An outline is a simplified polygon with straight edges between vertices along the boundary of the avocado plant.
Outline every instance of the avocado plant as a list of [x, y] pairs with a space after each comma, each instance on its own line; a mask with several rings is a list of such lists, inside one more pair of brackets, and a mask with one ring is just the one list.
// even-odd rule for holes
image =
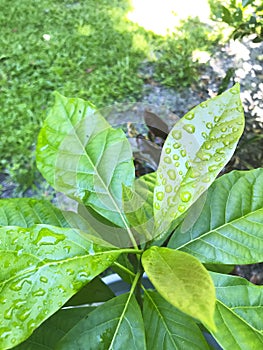
[[[112, 127], [91, 103], [78, 98], [66, 98], [58, 93], [39, 134], [36, 152], [38, 168], [49, 184], [72, 200], [77, 205], [64, 211], [47, 201], [28, 198], [6, 199], [0, 200], [0, 338], [0, 348], [28, 350], [43, 349], [91, 349], [134, 349], [138, 350], [181, 349], [211, 349], [204, 335], [209, 332], [223, 349], [261, 349], [263, 345], [263, 289], [239, 277], [226, 274], [233, 265], [258, 263], [263, 260], [263, 169], [233, 172], [217, 177], [233, 154], [244, 127], [244, 118], [238, 83], [226, 92], [195, 107], [176, 123], [169, 133], [163, 147], [158, 168], [155, 172], [135, 178], [132, 148], [123, 130]], [[129, 292], [115, 296], [101, 278], [101, 274], [109, 267], [130, 285]], [[152, 288], [145, 288], [142, 277], [145, 272], [152, 284]]]

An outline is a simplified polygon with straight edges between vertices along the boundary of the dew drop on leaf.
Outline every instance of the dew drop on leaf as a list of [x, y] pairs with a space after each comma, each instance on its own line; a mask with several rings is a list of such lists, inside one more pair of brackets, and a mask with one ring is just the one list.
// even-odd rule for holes
[[208, 167], [209, 172], [212, 172], [218, 169], [218, 165], [212, 165]]
[[172, 187], [171, 185], [167, 185], [165, 188], [165, 192], [167, 193], [171, 193], [173, 188]]
[[195, 114], [192, 112], [188, 113], [187, 113], [184, 118], [188, 120], [192, 120], [194, 118]]
[[44, 276], [41, 276], [40, 279], [41, 282], [46, 283], [48, 282], [48, 278]]
[[160, 210], [160, 204], [159, 203], [155, 203], [154, 205], [155, 209]]
[[11, 319], [13, 314], [14, 308], [11, 308], [7, 309], [4, 313], [4, 319], [9, 320]]
[[31, 294], [34, 296], [41, 296], [45, 295], [46, 291], [45, 290], [40, 288], [41, 289], [39, 289]]
[[204, 139], [207, 139], [208, 138], [208, 134], [206, 132], [202, 132], [201, 134]]
[[222, 127], [221, 130], [221, 132], [226, 132], [227, 130], [227, 128], [226, 127]]
[[178, 208], [179, 213], [180, 212], [184, 212], [186, 207], [184, 206], [186, 205], [179, 205]]
[[179, 158], [180, 157], [176, 154], [174, 154], [173, 157], [174, 160], [178, 160]]
[[220, 118], [221, 117], [215, 116], [214, 118], [214, 122], [217, 122], [215, 123], [219, 122]]
[[227, 146], [231, 143], [227, 140], [224, 140], [223, 143], [226, 147]]
[[31, 312], [31, 310], [29, 309], [25, 309], [23, 312], [18, 315], [19, 320], [24, 321], [30, 316]]
[[211, 122], [207, 122], [206, 125], [206, 126], [208, 129], [212, 129], [213, 125]]
[[191, 193], [186, 191], [187, 192], [182, 192], [180, 193], [180, 197], [183, 202], [188, 202], [191, 198], [192, 197]]
[[171, 152], [171, 148], [166, 148], [165, 151], [166, 154], [170, 154]]
[[179, 167], [180, 163], [178, 162], [176, 162], [175, 165], [177, 167]]
[[186, 155], [186, 151], [185, 150], [181, 150], [180, 153], [182, 157], [185, 157]]
[[185, 124], [183, 127], [184, 130], [191, 134], [193, 134], [195, 131], [195, 126], [191, 124]]
[[173, 146], [174, 149], [177, 149], [181, 147], [181, 144], [179, 143], [174, 143]]
[[210, 142], [205, 142], [204, 145], [205, 149], [207, 150], [211, 149], [212, 146]]
[[164, 199], [164, 193], [162, 192], [158, 192], [156, 195], [157, 199], [161, 201]]
[[182, 134], [181, 130], [173, 130], [172, 133], [173, 138], [177, 140], [181, 139], [182, 135]]
[[168, 164], [172, 164], [170, 163], [172, 162], [170, 157], [164, 157], [164, 162]]

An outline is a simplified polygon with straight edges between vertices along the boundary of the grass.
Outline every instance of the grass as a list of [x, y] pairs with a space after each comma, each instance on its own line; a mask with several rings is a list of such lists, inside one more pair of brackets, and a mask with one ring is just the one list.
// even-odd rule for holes
[[99, 107], [118, 102], [140, 100], [145, 77], [140, 71], [141, 66], [148, 63], [154, 67], [154, 79], [161, 84], [178, 87], [190, 84], [197, 75], [197, 64], [192, 62], [192, 52], [198, 48], [211, 48], [212, 43], [208, 37], [208, 29], [197, 25], [196, 20], [184, 23], [178, 32], [168, 38], [159, 36], [136, 25], [126, 19], [126, 15], [130, 8], [129, 0], [91, 0], [83, 2], [72, 0], [12, 0], [0, 0], [0, 21], [1, 25], [0, 52], [0, 103], [1, 107], [0, 172], [6, 172], [24, 188], [32, 185], [37, 177], [34, 158], [34, 146], [39, 128], [49, 106], [52, 101], [52, 91], [57, 90], [64, 95], [81, 97], [90, 100]]

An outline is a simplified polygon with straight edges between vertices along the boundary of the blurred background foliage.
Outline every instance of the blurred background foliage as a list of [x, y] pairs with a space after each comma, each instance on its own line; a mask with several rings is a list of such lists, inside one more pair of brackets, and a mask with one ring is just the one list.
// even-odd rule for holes
[[[180, 89], [198, 80], [199, 65], [206, 64], [200, 58], [200, 53], [210, 54], [217, 46], [223, 35], [220, 26], [203, 23], [201, 16], [195, 17], [197, 10], [202, 14], [205, 6], [206, 15], [210, 16], [209, 1], [193, 2], [193, 14], [191, 19], [177, 13], [186, 5], [179, 1], [156, 1], [159, 5], [153, 14], [153, 2], [133, 0], [90, 0], [86, 1], [66, 0], [0, 0], [0, 21], [1, 25], [0, 48], [0, 109], [1, 127], [0, 150], [0, 173], [9, 175], [12, 180], [19, 184], [21, 192], [37, 183], [39, 176], [35, 166], [34, 149], [38, 131], [49, 107], [53, 101], [52, 92], [56, 90], [67, 96], [79, 97], [90, 100], [99, 108], [117, 102], [131, 102], [140, 100], [144, 83], [151, 79], [154, 83]], [[223, 2], [221, 7], [216, 5], [220, 2], [209, 0], [214, 20], [232, 25], [230, 17], [237, 21], [234, 6], [238, 6], [233, 0]], [[152, 23], [143, 24], [134, 8], [140, 3], [144, 3], [147, 16], [142, 16], [141, 20], [152, 19]], [[158, 11], [166, 6], [167, 18], [161, 15]], [[243, 1], [244, 7], [251, 6], [252, 1]], [[240, 14], [238, 20], [244, 21]], [[160, 26], [163, 20], [164, 28]]]

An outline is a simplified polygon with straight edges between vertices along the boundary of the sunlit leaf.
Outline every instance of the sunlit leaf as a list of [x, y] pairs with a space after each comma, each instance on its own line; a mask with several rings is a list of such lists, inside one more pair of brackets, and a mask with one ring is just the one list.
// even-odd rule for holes
[[21, 228], [13, 226], [0, 228], [0, 312], [2, 316], [0, 322], [0, 348], [5, 349], [14, 346], [29, 337], [32, 332], [46, 319], [59, 309], [69, 299], [86, 284], [112, 264], [122, 251], [113, 249], [105, 243], [103, 248], [103, 242], [82, 234], [78, 231], [67, 228], [61, 228], [45, 225], [37, 225], [30, 228]]
[[130, 299], [128, 294], [123, 294], [108, 301], [89, 314], [86, 318], [82, 320], [65, 336], [62, 339], [56, 347], [56, 350], [70, 350], [74, 349], [85, 350], [97, 350], [112, 349], [120, 350], [125, 349], [146, 350], [144, 328], [141, 312], [134, 296], [133, 295]]
[[211, 273], [216, 289], [217, 301], [215, 313], [215, 319], [217, 330], [213, 335], [221, 346], [225, 349], [235, 349], [237, 345], [240, 350], [248, 350], [261, 349], [263, 345], [263, 286], [256, 286], [246, 280], [239, 277], [230, 276]]
[[164, 145], [159, 166], [157, 172], [157, 177], [154, 195], [154, 211], [156, 219], [156, 231], [160, 234], [168, 230], [172, 222], [186, 211], [212, 183], [221, 170], [232, 156], [238, 141], [244, 129], [244, 119], [242, 106], [239, 95], [239, 85], [238, 84], [222, 94], [199, 105], [186, 114], [173, 128], [169, 134]]
[[143, 266], [150, 280], [158, 292], [170, 303], [181, 311], [188, 315], [200, 320], [204, 325], [210, 329], [215, 329], [213, 317], [215, 305], [215, 292], [212, 280], [209, 274], [202, 264], [195, 258], [185, 253], [167, 248], [152, 247], [143, 253], [142, 260]]
[[42, 174], [55, 189], [91, 207], [101, 215], [120, 226], [125, 227], [126, 223], [121, 209], [122, 205], [122, 185], [131, 186], [134, 180], [134, 167], [132, 159], [132, 153], [130, 145], [122, 130], [112, 128], [108, 123], [95, 109], [90, 103], [78, 98], [68, 98], [56, 93], [55, 103], [48, 116], [40, 132], [37, 147], [37, 165]]
[[187, 349], [200, 350], [205, 350], [209, 348], [199, 328], [192, 318], [173, 307], [156, 292], [147, 291], [144, 296], [143, 315], [145, 326], [147, 349], [174, 349], [183, 350]]
[[59, 209], [55, 207], [49, 202], [45, 200], [38, 200], [30, 198], [13, 198], [9, 199], [0, 199], [0, 226], [11, 226], [28, 227], [32, 226], [36, 224], [47, 224], [55, 226], [63, 227], [67, 227], [68, 225], [63, 214]]
[[[169, 243], [169, 247], [179, 249], [195, 256], [203, 262], [208, 263], [235, 264], [250, 264], [262, 261], [263, 243], [263, 169], [259, 168], [251, 171], [234, 171], [217, 179], [208, 191], [206, 201], [202, 211], [199, 217], [189, 230], [184, 230], [184, 223], [182, 223], [174, 233]], [[190, 210], [189, 215], [191, 218], [191, 210], [200, 207], [199, 199]]]

